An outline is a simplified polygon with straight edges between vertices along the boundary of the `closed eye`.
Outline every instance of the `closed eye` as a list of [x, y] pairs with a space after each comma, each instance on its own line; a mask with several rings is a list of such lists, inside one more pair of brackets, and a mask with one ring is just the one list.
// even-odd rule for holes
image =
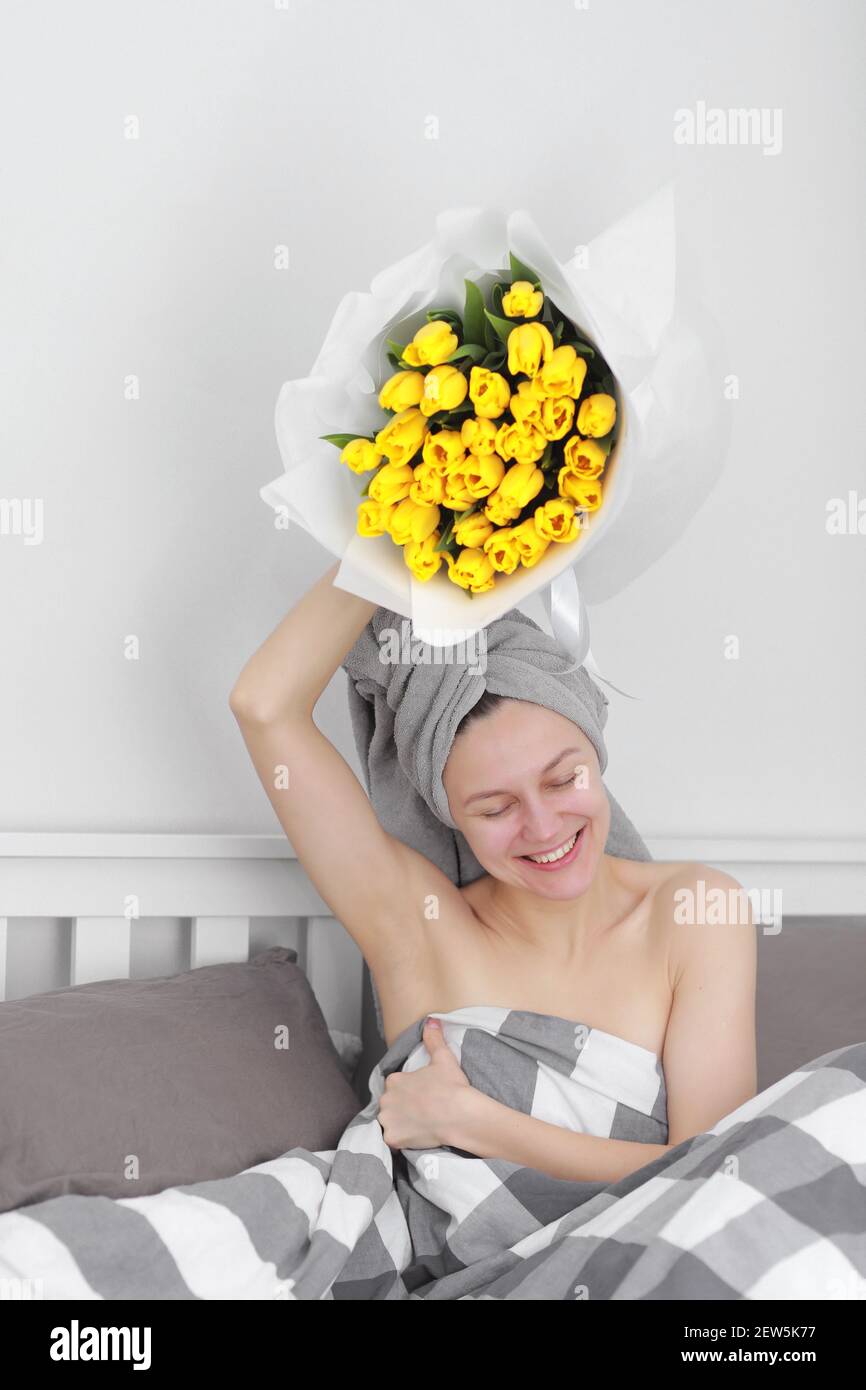
[[[552, 787], [557, 789], [574, 786], [574, 778], [570, 776], [566, 780], [551, 784]], [[486, 818], [494, 818], [504, 813], [511, 808], [507, 806], [496, 811], [492, 811], [481, 813]]]

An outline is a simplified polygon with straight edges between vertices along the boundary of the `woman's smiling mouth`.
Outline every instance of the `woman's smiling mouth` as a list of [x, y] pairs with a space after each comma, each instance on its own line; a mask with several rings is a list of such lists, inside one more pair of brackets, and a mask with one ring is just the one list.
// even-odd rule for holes
[[585, 825], [580, 830], [553, 850], [536, 855], [517, 856], [535, 869], [550, 871], [559, 869], [573, 862], [580, 852]]

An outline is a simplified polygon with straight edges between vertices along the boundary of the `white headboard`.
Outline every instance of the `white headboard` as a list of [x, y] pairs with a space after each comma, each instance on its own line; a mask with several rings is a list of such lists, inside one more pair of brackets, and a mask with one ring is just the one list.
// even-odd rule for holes
[[[278, 835], [40, 834], [0, 834], [0, 998], [16, 997], [100, 979], [168, 974], [207, 964], [244, 960], [274, 944], [295, 948], [330, 1028], [361, 1036], [363, 957], [345, 930], [329, 913], [284, 839]], [[37, 949], [36, 922], [43, 926], [42, 943]], [[45, 949], [45, 927], [50, 927], [50, 949]]]
[[[361, 1036], [364, 963], [357, 947], [317, 894], [284, 836], [87, 833], [1, 833], [0, 838], [0, 998], [25, 995], [96, 979], [168, 974], [207, 963], [242, 960], [277, 943], [295, 948], [331, 1029]], [[655, 859], [701, 862], [727, 869], [746, 887], [771, 897], [781, 891], [785, 916], [860, 914], [866, 895], [866, 844], [859, 842], [646, 839]]]

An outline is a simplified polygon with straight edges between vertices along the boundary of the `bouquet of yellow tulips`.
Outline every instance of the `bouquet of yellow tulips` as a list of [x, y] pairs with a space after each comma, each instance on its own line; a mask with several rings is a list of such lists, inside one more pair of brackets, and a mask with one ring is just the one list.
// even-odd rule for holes
[[386, 339], [387, 357], [393, 372], [379, 389], [378, 404], [391, 417], [369, 435], [333, 434], [319, 436], [339, 448], [341, 463], [357, 475], [369, 474], [357, 509], [357, 532], [364, 537], [391, 537], [416, 580], [428, 581], [441, 571], [469, 595], [488, 592], [502, 575], [536, 565], [551, 545], [574, 545], [588, 514], [603, 506], [603, 477], [619, 426], [617, 384], [605, 359], [544, 293], [534, 271], [510, 253], [510, 272], [489, 287], [490, 304], [477, 284], [466, 279], [463, 315], [449, 308], [426, 310], [426, 322], [405, 345]]

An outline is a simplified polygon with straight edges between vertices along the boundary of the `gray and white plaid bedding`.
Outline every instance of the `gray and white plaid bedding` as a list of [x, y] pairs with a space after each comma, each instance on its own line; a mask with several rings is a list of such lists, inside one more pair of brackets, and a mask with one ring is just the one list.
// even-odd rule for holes
[[[371, 1075], [371, 1101], [346, 1128], [335, 1151], [297, 1149], [226, 1179], [196, 1183], [129, 1200], [67, 1195], [0, 1215], [0, 1281], [28, 1281], [28, 1296], [50, 1299], [527, 1299], [837, 1299], [866, 1297], [866, 1041], [814, 1059], [740, 1107], [706, 1133], [688, 1140], [615, 1184], [563, 1181], [511, 1162], [479, 1158], [452, 1148], [392, 1152], [375, 1115], [387, 1073], [427, 1064], [420, 1020], [395, 1041]], [[653, 1143], [666, 1142], [667, 1122], [663, 1071], [655, 1054], [618, 1037], [553, 1016], [487, 1007], [437, 1014], [470, 1082], [510, 1106], [572, 1129]]]

